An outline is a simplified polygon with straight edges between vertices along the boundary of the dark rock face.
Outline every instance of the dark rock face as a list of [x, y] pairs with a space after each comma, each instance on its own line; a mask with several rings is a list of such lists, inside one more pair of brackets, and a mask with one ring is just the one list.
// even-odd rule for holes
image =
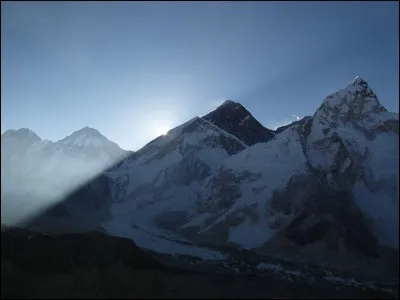
[[377, 241], [366, 225], [363, 215], [355, 204], [350, 195], [346, 192], [342, 192], [328, 193], [320, 191], [318, 194], [310, 198], [303, 209], [293, 221], [288, 226], [285, 230], [286, 237], [295, 242], [298, 246], [303, 246], [318, 241], [324, 241], [329, 248], [343, 251], [355, 251], [371, 257], [378, 257], [377, 250], [378, 245]]
[[60, 201], [39, 214], [20, 224], [20, 227], [27, 228], [31, 230], [40, 231], [51, 233], [76, 232], [80, 232], [91, 229], [96, 228], [101, 220], [107, 216], [111, 199], [111, 190], [108, 176], [102, 174], [72, 192]]
[[202, 118], [212, 123], [227, 132], [237, 137], [246, 144], [250, 146], [258, 143], [267, 142], [274, 137], [274, 132], [271, 130], [264, 127], [240, 104], [233, 101], [227, 100], [215, 110], [204, 116]]
[[[109, 185], [109, 179], [104, 175], [99, 175], [99, 176], [87, 184], [83, 186], [84, 187], [72, 192], [68, 199], [61, 204], [66, 206], [70, 205], [76, 205], [85, 206], [80, 209], [91, 210], [97, 210], [104, 206], [111, 196], [111, 193]], [[82, 203], [81, 199], [85, 199], [84, 203]]]

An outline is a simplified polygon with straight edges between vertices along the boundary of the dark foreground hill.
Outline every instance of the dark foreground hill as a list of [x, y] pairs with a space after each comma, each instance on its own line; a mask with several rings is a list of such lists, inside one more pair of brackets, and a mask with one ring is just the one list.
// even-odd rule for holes
[[20, 298], [37, 298], [41, 299], [54, 298], [94, 298], [98, 299], [135, 298], [257, 298], [371, 298], [396, 298], [399, 292], [387, 292], [380, 290], [340, 285], [318, 280], [311, 282], [289, 278], [279, 278], [270, 273], [256, 275], [203, 273], [166, 267], [155, 258], [155, 253], [148, 253], [139, 248], [130, 240], [109, 236], [96, 232], [52, 236], [35, 233], [20, 229], [2, 230], [1, 243], [1, 285], [1, 299]]

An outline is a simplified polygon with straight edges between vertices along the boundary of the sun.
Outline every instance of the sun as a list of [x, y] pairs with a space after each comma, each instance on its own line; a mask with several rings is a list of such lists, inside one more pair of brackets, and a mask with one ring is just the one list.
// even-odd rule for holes
[[163, 126], [159, 126], [157, 129], [158, 135], [166, 135], [167, 133], [170, 129], [170, 127], [165, 125], [161, 125]]
[[168, 131], [172, 128], [171, 122], [170, 122], [166, 120], [158, 120], [153, 123], [153, 133], [156, 137], [164, 135], [166, 135]]

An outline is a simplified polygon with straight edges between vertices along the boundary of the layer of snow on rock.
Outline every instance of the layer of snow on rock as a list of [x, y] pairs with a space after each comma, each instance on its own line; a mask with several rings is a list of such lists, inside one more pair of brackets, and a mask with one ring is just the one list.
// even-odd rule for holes
[[325, 270], [323, 270], [326, 275], [327, 276], [323, 276], [324, 279], [330, 281], [334, 283], [338, 283], [349, 286], [359, 286], [360, 284], [353, 278], [344, 278], [336, 276], [333, 275], [332, 272]]
[[129, 225], [130, 220], [128, 219], [128, 224], [123, 224], [123, 219], [121, 219], [119, 223], [112, 222], [103, 224], [103, 227], [109, 234], [117, 236], [131, 239], [140, 247], [164, 254], [174, 254], [187, 255], [200, 258], [204, 260], [224, 260], [227, 258], [222, 253], [202, 247], [199, 247], [191, 245], [185, 245], [149, 234], [146, 233], [139, 229], [133, 228]]
[[223, 165], [223, 169], [232, 170], [238, 175], [244, 172], [248, 172], [261, 175], [253, 180], [247, 179], [238, 184], [242, 194], [231, 207], [204, 230], [211, 228], [217, 224], [224, 221], [232, 214], [246, 207], [253, 205], [257, 205], [257, 210], [260, 217], [258, 222], [255, 223], [249, 219], [237, 226], [230, 228], [229, 236], [229, 240], [238, 244], [245, 248], [252, 248], [260, 246], [264, 243], [271, 237], [275, 230], [269, 228], [268, 221], [273, 221], [264, 217], [267, 210], [268, 201], [276, 189], [284, 188], [294, 174], [301, 174], [307, 172], [306, 161], [297, 133], [294, 128], [283, 132], [275, 139], [267, 143], [260, 143], [246, 149], [237, 154], [226, 159]]
[[[336, 127], [346, 127], [353, 123], [369, 130], [374, 129], [376, 126], [392, 117], [392, 114], [387, 112], [380, 104], [377, 98], [365, 81], [358, 77], [358, 78], [345, 88], [338, 91], [326, 97], [319, 108], [315, 113], [313, 117], [313, 124], [310, 135], [311, 140], [315, 142], [325, 137], [330, 135], [334, 132]], [[328, 134], [324, 134], [323, 132], [324, 129], [330, 129]], [[352, 115], [347, 115], [350, 109], [352, 110]]]
[[210, 213], [204, 213], [202, 214], [194, 214], [190, 219], [191, 221], [180, 227], [182, 229], [192, 227], [199, 227], [204, 226], [204, 225], [207, 220], [208, 219], [213, 217], [214, 215]]
[[[259, 143], [229, 158], [224, 162], [223, 166], [228, 169], [232, 169], [237, 173], [247, 171], [253, 173], [257, 173], [263, 176], [259, 179], [240, 186], [243, 195], [232, 209], [236, 209], [240, 206], [250, 205], [256, 203], [265, 203], [264, 199], [269, 199], [275, 189], [284, 187], [289, 181], [294, 174], [299, 174], [307, 172], [306, 161], [298, 135], [294, 129], [290, 129], [283, 132], [275, 139], [267, 143]], [[261, 181], [265, 186], [262, 192], [255, 194], [252, 188], [260, 185]]]
[[[138, 159], [127, 162], [122, 166], [130, 176], [128, 194], [132, 192], [141, 185], [151, 183], [160, 172], [168, 167], [178, 163], [183, 160], [185, 150], [190, 146], [200, 147], [197, 151], [199, 159], [211, 168], [211, 170], [215, 170], [228, 155], [224, 149], [219, 144], [213, 145], [204, 145], [202, 144], [205, 139], [211, 137], [217, 137], [220, 135], [224, 135], [236, 141], [246, 148], [246, 145], [238, 139], [209, 122], [198, 117], [191, 120], [178, 128], [173, 129], [166, 135], [157, 139], [146, 146], [138, 152]], [[178, 141], [174, 149], [160, 158], [156, 157], [159, 152], [163, 150], [163, 146], [173, 142], [174, 140]], [[186, 133], [181, 133], [185, 128], [194, 122], [198, 122], [197, 126], [194, 131]], [[118, 174], [122, 176], [123, 172]]]
[[75, 137], [72, 139], [66, 139], [59, 142], [57, 143], [61, 144], [77, 146], [82, 147], [91, 145], [95, 147], [100, 147], [104, 146], [104, 144], [105, 140], [97, 137], [85, 136], [86, 135], [82, 135]]
[[304, 274], [299, 271], [295, 271], [286, 269], [284, 268], [278, 264], [266, 263], [260, 263], [256, 268], [259, 270], [270, 270], [274, 272], [278, 272], [287, 274], [288, 275], [299, 277], [305, 276]]
[[257, 247], [261, 245], [271, 237], [275, 231], [270, 229], [265, 219], [261, 219], [258, 223], [253, 223], [250, 218], [245, 220], [245, 221], [229, 230], [229, 241], [235, 243], [242, 245], [242, 248], [249, 249]]
[[220, 129], [219, 127], [208, 121], [203, 119], [200, 119], [205, 122], [206, 122], [207, 125], [212, 127], [212, 132], [225, 135], [225, 136], [235, 140], [239, 143], [245, 148], [249, 147], [243, 142], [235, 136], [225, 131]]

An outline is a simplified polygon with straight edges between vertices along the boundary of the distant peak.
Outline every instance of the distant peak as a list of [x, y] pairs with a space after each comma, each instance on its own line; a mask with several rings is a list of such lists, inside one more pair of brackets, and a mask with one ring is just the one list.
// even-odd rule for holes
[[74, 132], [73, 134], [80, 134], [84, 133], [82, 134], [97, 135], [102, 135], [97, 129], [86, 126], [84, 127], [83, 128], [79, 130]]
[[83, 146], [93, 145], [97, 147], [105, 146], [103, 145], [106, 143], [113, 143], [110, 141], [96, 129], [86, 126], [81, 129], [72, 133], [72, 134], [61, 140], [56, 143], [61, 144], [65, 144], [82, 147]]
[[342, 120], [342, 122], [351, 122], [348, 120], [351, 116], [351, 121], [360, 120], [368, 113], [374, 114], [387, 111], [380, 103], [376, 95], [365, 80], [359, 76], [356, 76], [346, 87], [326, 97], [314, 115], [318, 119], [320, 115], [324, 119], [328, 118], [338, 120]]
[[81, 130], [84, 131], [97, 131], [97, 130], [88, 126], [83, 127]]
[[87, 126], [86, 126], [81, 129], [74, 132], [70, 135], [63, 139], [62, 141], [66, 141], [75, 140], [77, 139], [80, 140], [83, 138], [93, 138], [102, 140], [106, 140], [106, 137], [101, 134], [98, 130]]
[[350, 85], [350, 86], [357, 87], [368, 88], [368, 84], [364, 79], [359, 76], [356, 76], [352, 81]]
[[37, 140], [41, 140], [41, 139], [36, 133], [31, 130], [27, 128], [21, 128], [17, 130], [11, 129], [10, 129], [6, 131], [2, 134], [2, 137], [15, 136], [21, 136], [33, 138]]
[[34, 132], [27, 128], [21, 128], [16, 131], [19, 133], [20, 133], [28, 135], [36, 135]]
[[237, 105], [238, 103], [234, 101], [227, 99], [229, 100], [225, 100], [219, 107], [221, 107], [233, 105]]

